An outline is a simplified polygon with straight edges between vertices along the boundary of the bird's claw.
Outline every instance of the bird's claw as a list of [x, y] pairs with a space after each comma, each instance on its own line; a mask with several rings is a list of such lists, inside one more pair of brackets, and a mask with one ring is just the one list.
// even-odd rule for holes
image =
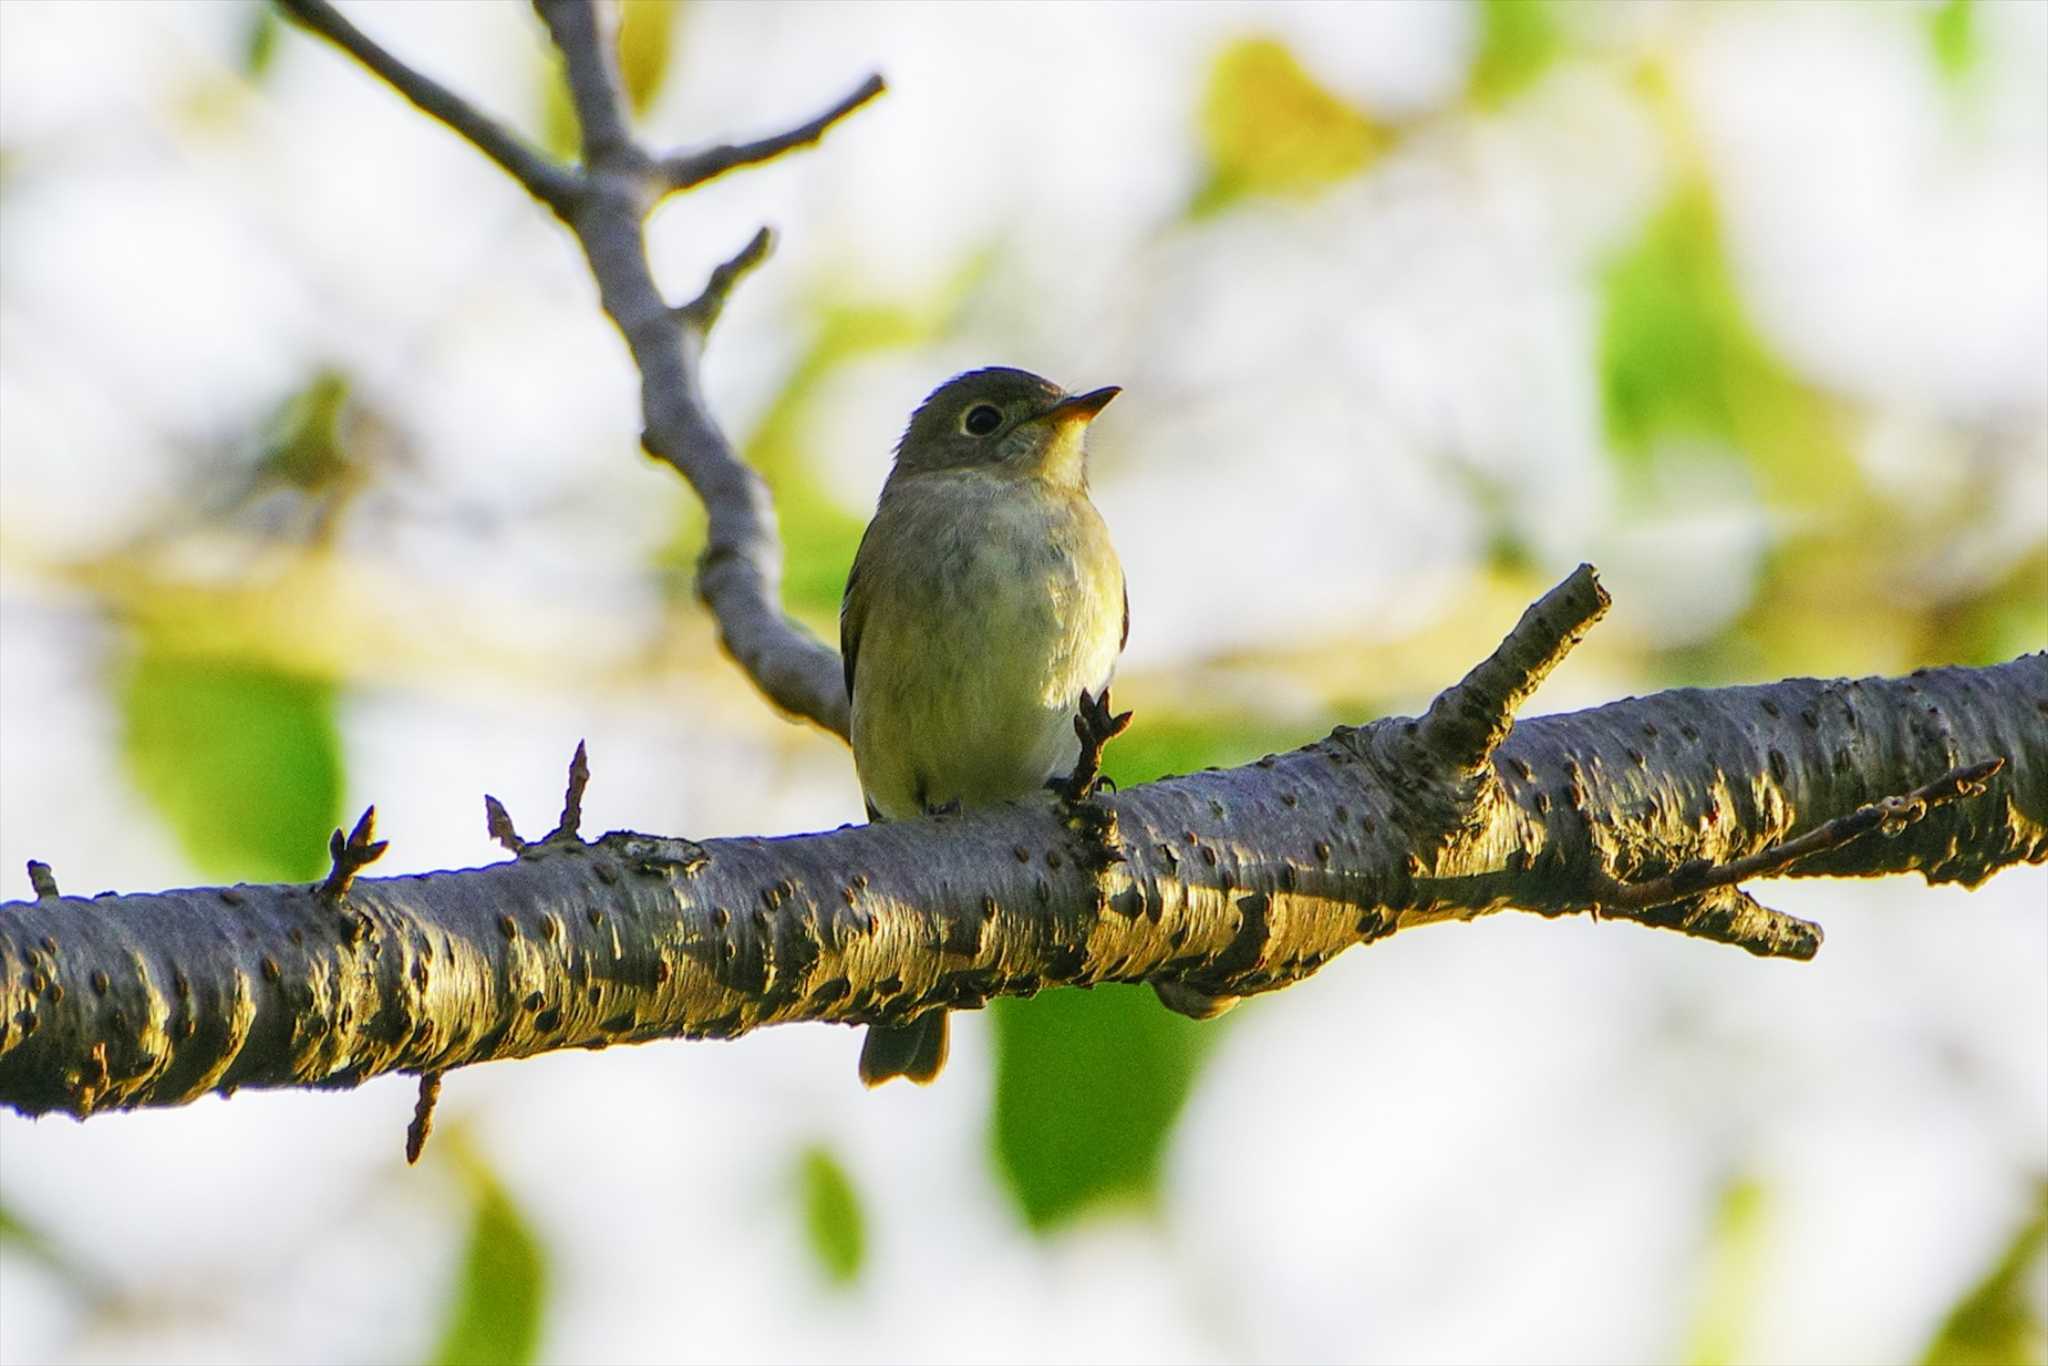
[[1109, 690], [1106, 686], [1099, 695], [1081, 690], [1073, 725], [1081, 747], [1075, 766], [1061, 788], [1061, 794], [1068, 803], [1083, 803], [1093, 797], [1101, 784], [1106, 781], [1101, 772], [1101, 758], [1108, 743], [1128, 729], [1132, 719], [1132, 712], [1115, 713], [1111, 710]]

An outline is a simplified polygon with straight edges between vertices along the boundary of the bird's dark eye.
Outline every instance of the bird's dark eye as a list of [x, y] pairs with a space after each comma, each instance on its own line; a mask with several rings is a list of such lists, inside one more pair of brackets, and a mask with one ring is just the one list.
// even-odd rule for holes
[[1000, 411], [996, 407], [986, 404], [979, 404], [969, 409], [962, 422], [963, 430], [969, 434], [977, 436], [985, 436], [996, 430], [1001, 424], [1002, 419]]

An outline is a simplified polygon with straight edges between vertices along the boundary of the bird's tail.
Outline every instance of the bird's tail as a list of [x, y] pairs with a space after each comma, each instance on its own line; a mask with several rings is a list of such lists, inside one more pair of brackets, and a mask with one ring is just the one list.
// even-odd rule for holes
[[859, 1075], [865, 1085], [872, 1088], [899, 1075], [921, 1085], [933, 1082], [946, 1061], [949, 1044], [948, 1012], [936, 1008], [902, 1026], [873, 1025], [868, 1028], [859, 1062]]

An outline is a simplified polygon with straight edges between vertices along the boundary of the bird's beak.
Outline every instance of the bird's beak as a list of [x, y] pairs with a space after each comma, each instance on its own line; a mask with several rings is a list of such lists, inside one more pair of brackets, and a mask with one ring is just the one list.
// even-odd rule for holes
[[1070, 422], [1085, 423], [1093, 420], [1121, 391], [1119, 386], [1107, 386], [1087, 393], [1063, 398], [1050, 408], [1046, 416], [1057, 425], [1064, 425]]

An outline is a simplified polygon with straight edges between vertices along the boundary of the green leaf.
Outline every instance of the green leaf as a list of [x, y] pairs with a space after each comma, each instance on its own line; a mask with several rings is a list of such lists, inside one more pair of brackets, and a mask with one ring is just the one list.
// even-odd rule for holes
[[1688, 1366], [1725, 1366], [1746, 1356], [1743, 1350], [1762, 1285], [1763, 1256], [1768, 1232], [1770, 1204], [1767, 1188], [1751, 1176], [1738, 1176], [1725, 1183], [1717, 1203], [1701, 1275], [1699, 1304], [1684, 1359]]
[[1809, 506], [1840, 504], [1862, 484], [1845, 440], [1839, 415], [1827, 400], [1792, 375], [1751, 325], [1724, 251], [1716, 207], [1704, 181], [1686, 182], [1648, 223], [1641, 239], [1610, 262], [1602, 277], [1599, 362], [1608, 449], [1634, 471], [1646, 468], [1660, 443], [1673, 438], [1703, 440], [1710, 450], [1735, 450], [1750, 462], [1772, 502]]
[[458, 1143], [458, 1159], [475, 1194], [469, 1234], [439, 1343], [430, 1359], [434, 1366], [524, 1366], [537, 1360], [546, 1307], [547, 1271], [545, 1254], [524, 1215], [479, 1157]]
[[566, 68], [559, 51], [549, 44], [540, 59], [536, 88], [540, 146], [550, 156], [558, 160], [574, 160], [580, 155], [580, 129], [567, 79]]
[[682, 8], [680, 0], [625, 0], [621, 7], [619, 50], [621, 76], [633, 113], [644, 116], [658, 95], [671, 64], [674, 34]]
[[1562, 45], [1557, 19], [1549, 0], [1479, 0], [1480, 40], [1470, 79], [1470, 91], [1474, 101], [1484, 107], [1497, 107], [1535, 82], [1557, 57]]
[[327, 492], [357, 473], [342, 435], [342, 418], [350, 397], [352, 384], [347, 374], [331, 368], [318, 371], [301, 390], [288, 399], [271, 422], [258, 473], [263, 478], [311, 493]]
[[1105, 984], [1090, 990], [1061, 988], [1027, 1001], [1002, 997], [991, 1003], [996, 1063], [992, 1140], [998, 1171], [1031, 1228], [1043, 1232], [1102, 1202], [1127, 1200], [1149, 1209], [1157, 1199], [1162, 1155], [1219, 1025], [1198, 1023], [1165, 1009], [1149, 988]]
[[1987, 1275], [1964, 1296], [1947, 1315], [1922, 1359], [1924, 1366], [2039, 1366], [2044, 1360], [2044, 1330], [2039, 1314], [2028, 1293], [2028, 1284], [2048, 1242], [2048, 1184], [2042, 1184], [2034, 1193], [2032, 1213], [2003, 1251]]
[[861, 1201], [845, 1168], [825, 1146], [816, 1144], [802, 1152], [796, 1168], [806, 1235], [810, 1248], [827, 1279], [836, 1285], [850, 1285], [859, 1277], [866, 1255], [866, 1227]]
[[252, 80], [261, 81], [269, 72], [273, 63], [280, 23], [275, 8], [266, 0], [259, 0], [250, 9], [243, 45], [243, 70]]
[[1942, 76], [1952, 83], [1960, 83], [1970, 75], [1978, 63], [1981, 45], [1976, 24], [1976, 13], [1973, 0], [1945, 0], [1926, 15], [1928, 47]]
[[1203, 217], [1249, 195], [1311, 196], [1365, 169], [1383, 148], [1387, 136], [1368, 116], [1320, 86], [1280, 40], [1262, 37], [1236, 41], [1225, 47], [1212, 64], [1201, 106], [1199, 128], [1208, 175], [1190, 207], [1190, 216]]
[[159, 640], [147, 640], [119, 674], [116, 687], [124, 758], [134, 782], [170, 825], [193, 864], [212, 877], [303, 882], [320, 876], [328, 866], [327, 839], [340, 820], [343, 772], [333, 685], [248, 662], [184, 654]]

